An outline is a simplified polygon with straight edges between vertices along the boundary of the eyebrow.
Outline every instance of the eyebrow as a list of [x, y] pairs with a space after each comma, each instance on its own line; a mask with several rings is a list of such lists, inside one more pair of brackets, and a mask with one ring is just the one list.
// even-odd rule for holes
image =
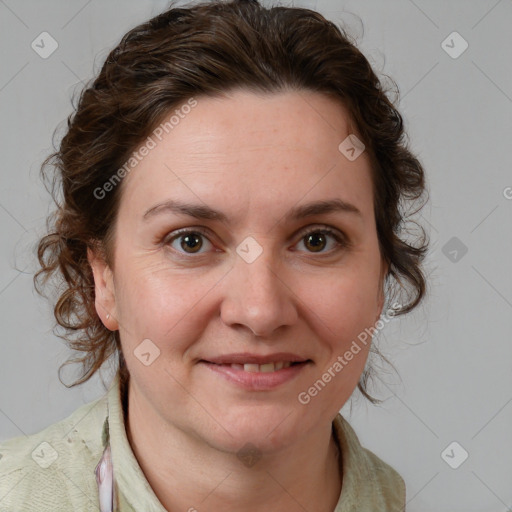
[[[157, 215], [165, 213], [171, 213], [189, 216], [197, 219], [221, 221], [229, 225], [229, 220], [223, 212], [215, 210], [205, 205], [185, 203], [174, 200], [167, 200], [148, 209], [143, 215], [143, 219], [147, 220]], [[340, 212], [353, 214], [362, 218], [362, 213], [356, 206], [341, 199], [334, 199], [308, 203], [304, 205], [297, 206], [291, 209], [283, 218], [288, 221], [300, 220], [312, 216]]]

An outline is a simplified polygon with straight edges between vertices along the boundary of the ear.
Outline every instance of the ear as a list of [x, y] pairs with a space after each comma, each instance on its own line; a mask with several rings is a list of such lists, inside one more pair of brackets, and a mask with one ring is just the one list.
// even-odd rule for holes
[[106, 262], [104, 256], [99, 249], [88, 248], [87, 253], [88, 260], [92, 270], [95, 284], [95, 305], [96, 311], [102, 322], [110, 331], [118, 330], [119, 326], [117, 319], [115, 294], [115, 290], [112, 271]]

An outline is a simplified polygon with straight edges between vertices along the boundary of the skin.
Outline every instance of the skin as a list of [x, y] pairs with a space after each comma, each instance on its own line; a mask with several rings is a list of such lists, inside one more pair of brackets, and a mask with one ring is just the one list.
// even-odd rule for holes
[[[322, 94], [306, 91], [261, 95], [239, 90], [218, 98], [197, 97], [198, 105], [125, 177], [115, 232], [115, 247], [111, 268], [96, 252], [88, 252], [96, 283], [96, 310], [107, 328], [120, 331], [122, 347], [130, 374], [127, 431], [133, 451], [152, 488], [166, 510], [235, 511], [332, 511], [336, 507], [343, 486], [331, 426], [333, 420], [352, 393], [364, 369], [370, 346], [365, 347], [305, 406], [298, 401], [298, 395], [312, 386], [364, 329], [373, 326], [381, 314], [384, 301], [382, 287], [387, 268], [380, 255], [376, 230], [369, 159], [365, 152], [351, 162], [337, 148], [352, 130], [347, 111], [340, 103]], [[295, 378], [267, 391], [242, 389], [198, 362], [202, 359], [235, 352], [249, 352], [263, 355], [288, 351], [312, 360]], [[199, 204], [224, 212], [230, 223], [188, 217], [168, 212], [142, 219], [147, 209], [170, 199]], [[331, 212], [293, 221], [285, 220], [285, 214], [296, 205], [337, 198], [353, 204], [361, 213]], [[235, 252], [238, 245], [251, 235], [264, 250], [254, 262], [248, 263]], [[320, 239], [320, 253], [301, 230], [317, 232], [327, 226], [341, 233], [350, 244], [342, 246], [330, 235]], [[146, 367], [133, 353], [144, 339], [149, 339], [160, 349], [160, 356]], [[188, 251], [182, 237], [171, 239], [179, 228], [206, 229], [206, 235]], [[242, 464], [236, 454], [247, 442], [255, 446], [262, 457], [252, 468]]]

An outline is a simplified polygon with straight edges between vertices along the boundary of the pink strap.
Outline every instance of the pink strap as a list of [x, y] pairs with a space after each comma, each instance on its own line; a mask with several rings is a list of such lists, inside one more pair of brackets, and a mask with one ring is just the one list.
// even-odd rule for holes
[[110, 446], [110, 444], [108, 443], [98, 464], [95, 469], [96, 480], [98, 487], [99, 500], [100, 508], [100, 512], [114, 512], [114, 486], [113, 469], [112, 456]]

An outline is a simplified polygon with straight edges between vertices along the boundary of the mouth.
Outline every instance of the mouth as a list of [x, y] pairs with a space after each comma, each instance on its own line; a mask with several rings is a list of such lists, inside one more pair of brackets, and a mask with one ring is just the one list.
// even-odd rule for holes
[[199, 363], [231, 382], [248, 390], [269, 390], [281, 385], [297, 376], [305, 367], [314, 362], [310, 359], [304, 358], [295, 354], [282, 353], [266, 356], [261, 356], [253, 354], [233, 354], [200, 360]]
[[[218, 366], [223, 366], [232, 368], [236, 370], [243, 371], [251, 373], [271, 373], [294, 366], [304, 364], [310, 360], [306, 360], [308, 361], [300, 362], [283, 361], [264, 363], [265, 364], [249, 363], [245, 363], [241, 364], [235, 363], [230, 363], [218, 364]], [[210, 361], [201, 361], [207, 363]], [[210, 364], [216, 364], [215, 362]]]
[[235, 353], [212, 357], [207, 359], [202, 359], [201, 362], [203, 362], [225, 366], [229, 366], [237, 370], [243, 370], [252, 373], [269, 373], [293, 366], [299, 364], [310, 362], [312, 361], [297, 354], [281, 352], [276, 354], [261, 355], [250, 353]]

